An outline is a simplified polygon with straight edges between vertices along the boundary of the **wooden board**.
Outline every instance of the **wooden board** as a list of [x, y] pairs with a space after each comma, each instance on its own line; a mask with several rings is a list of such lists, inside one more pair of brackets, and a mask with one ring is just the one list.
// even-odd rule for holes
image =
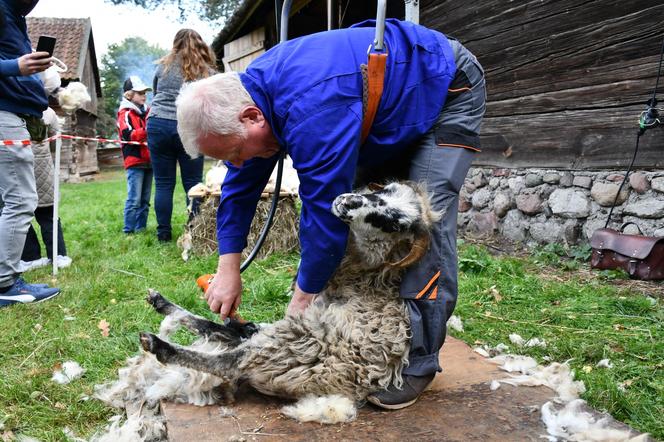
[[[457, 38], [476, 54], [486, 72], [488, 100], [486, 117], [482, 127], [482, 154], [478, 155], [475, 164], [502, 167], [549, 167], [579, 169], [625, 168], [633, 152], [638, 119], [653, 91], [662, 41], [661, 18], [664, 14], [664, 3], [657, 0], [563, 0], [555, 1], [523, 0], [506, 3], [498, 0], [470, 3], [459, 0], [423, 0], [421, 4], [421, 23]], [[649, 169], [664, 167], [664, 127], [648, 132], [642, 139], [635, 167]], [[512, 157], [502, 155], [511, 146]], [[660, 93], [664, 92], [664, 81], [660, 81]]]

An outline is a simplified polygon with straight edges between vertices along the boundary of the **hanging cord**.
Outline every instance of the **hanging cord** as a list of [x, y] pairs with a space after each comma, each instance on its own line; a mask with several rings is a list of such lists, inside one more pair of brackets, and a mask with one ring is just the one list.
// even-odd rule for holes
[[[240, 267], [240, 273], [245, 271], [258, 254], [262, 246], [266, 239], [274, 220], [274, 216], [279, 202], [280, 193], [283, 171], [284, 159], [286, 155], [285, 151], [280, 151], [277, 166], [277, 173], [275, 183], [275, 190], [272, 199], [270, 210], [268, 214], [263, 228], [252, 250]], [[287, 40], [288, 26], [288, 19], [290, 12], [292, 0], [286, 0], [281, 6], [281, 18], [277, 20], [277, 32], [280, 39], [280, 43]], [[275, 17], [277, 14], [278, 4], [275, 0]]]
[[656, 82], [652, 98], [647, 102], [648, 108], [642, 112], [639, 118], [639, 130], [637, 134], [634, 153], [628, 168], [616, 194], [605, 224], [604, 228], [607, 228], [611, 220], [612, 215], [621, 191], [625, 184], [636, 159], [638, 151], [640, 137], [644, 134], [646, 130], [661, 124], [658, 111], [663, 109], [658, 109], [656, 96], [661, 74], [662, 62], [664, 55], [664, 40], [663, 38], [658, 65], [658, 72], [656, 78]]

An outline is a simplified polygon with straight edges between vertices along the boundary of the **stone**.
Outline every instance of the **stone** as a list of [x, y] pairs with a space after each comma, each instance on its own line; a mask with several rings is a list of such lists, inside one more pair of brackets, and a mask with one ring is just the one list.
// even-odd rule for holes
[[590, 218], [586, 221], [582, 228], [582, 231], [586, 239], [590, 239], [595, 231], [599, 229], [603, 228], [606, 222], [606, 214], [597, 214]]
[[515, 176], [517, 177], [508, 178], [508, 186], [512, 193], [516, 195], [517, 194], [521, 193], [521, 192], [525, 187], [525, 182], [524, 178], [520, 176]]
[[494, 212], [484, 212], [482, 213], [475, 213], [472, 217], [468, 225], [467, 230], [468, 232], [477, 236], [492, 236], [498, 229], [498, 221]]
[[503, 192], [497, 192], [494, 198], [493, 205], [494, 211], [499, 218], [503, 218], [512, 207], [512, 203], [511, 199], [509, 195]]
[[565, 230], [563, 225], [553, 221], [549, 221], [545, 222], [540, 222], [530, 223], [529, 232], [532, 238], [540, 244], [557, 243], [564, 241], [564, 232]]
[[564, 229], [564, 237], [566, 244], [577, 244], [581, 235], [581, 225], [573, 221], [565, 224]]
[[483, 187], [487, 185], [487, 181], [480, 169], [480, 173], [475, 174], [471, 180], [470, 182], [474, 185], [476, 189]]
[[642, 194], [646, 192], [650, 187], [648, 180], [645, 174], [637, 172], [638, 173], [631, 174], [629, 178], [629, 183], [632, 189], [637, 193]]
[[495, 189], [499, 187], [501, 182], [501, 179], [497, 177], [493, 177], [489, 179], [489, 186], [491, 189]]
[[587, 218], [590, 212], [590, 202], [585, 193], [572, 188], [566, 188], [564, 189], [557, 189], [552, 193], [548, 199], [548, 203], [554, 215], [555, 215], [565, 218]]
[[516, 205], [519, 210], [528, 215], [534, 215], [542, 211], [542, 201], [538, 194], [522, 194], [516, 196]]
[[654, 231], [653, 236], [658, 237], [664, 237], [664, 228], [662, 228]]
[[506, 215], [503, 220], [501, 228], [501, 234], [510, 240], [521, 242], [525, 241], [527, 234], [526, 223], [525, 218], [520, 211], [516, 209], [511, 209]]
[[590, 176], [575, 176], [573, 180], [573, 186], [581, 187], [587, 189], [591, 189], [592, 179]]
[[573, 181], [574, 177], [572, 173], [568, 172], [564, 172], [560, 178], [560, 182], [559, 183], [561, 187], [570, 187], [573, 185]]
[[616, 183], [618, 183], [622, 182], [624, 178], [624, 174], [617, 174], [613, 173], [606, 176], [606, 180], [609, 181]]
[[469, 211], [472, 207], [472, 205], [470, 201], [464, 198], [459, 198], [458, 208], [458, 212], [463, 213]]
[[660, 200], [653, 198], [650, 198], [629, 204], [625, 207], [623, 213], [629, 215], [633, 215], [642, 218], [646, 218], [655, 219], [664, 217], [664, 200]]
[[616, 199], [616, 195], [620, 186], [619, 184], [611, 182], [612, 183], [600, 182], [595, 182], [592, 187], [590, 193], [592, 198], [600, 205], [606, 207], [613, 205], [615, 199], [617, 205], [623, 204], [627, 199], [629, 195], [629, 191], [625, 185], [618, 195], [617, 201]]
[[546, 173], [542, 178], [544, 183], [551, 184], [557, 184], [560, 182], [561, 176], [557, 173]]
[[492, 198], [492, 191], [488, 188], [485, 187], [478, 190], [473, 193], [471, 202], [474, 209], [479, 210], [487, 206]]
[[494, 177], [506, 177], [510, 175], [510, 170], [508, 169], [500, 168], [496, 168], [495, 170], [494, 168], [492, 173]]
[[633, 224], [629, 224], [623, 229], [623, 233], [631, 235], [638, 235], [642, 234], [641, 230], [638, 226], [638, 225]]
[[652, 189], [658, 192], [664, 193], [664, 177], [657, 177], [652, 179], [651, 183]]
[[530, 173], [526, 175], [525, 179], [525, 183], [526, 187], [535, 187], [540, 185], [543, 183], [543, 179], [541, 175], [536, 173]]

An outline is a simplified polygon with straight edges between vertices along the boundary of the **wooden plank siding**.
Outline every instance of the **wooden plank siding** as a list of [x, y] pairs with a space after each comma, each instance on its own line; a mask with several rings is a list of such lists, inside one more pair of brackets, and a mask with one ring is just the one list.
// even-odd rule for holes
[[[457, 38], [477, 55], [486, 72], [488, 101], [486, 117], [482, 129], [482, 151], [474, 163], [479, 166], [585, 169], [625, 168], [632, 156], [638, 127], [638, 117], [653, 92], [663, 35], [664, 3], [660, 0], [555, 0], [536, 0], [467, 2], [458, 0], [423, 0], [419, 16], [422, 24]], [[636, 167], [643, 169], [664, 169], [664, 127], [648, 131], [641, 139]], [[658, 94], [664, 92], [664, 79], [661, 79]]]

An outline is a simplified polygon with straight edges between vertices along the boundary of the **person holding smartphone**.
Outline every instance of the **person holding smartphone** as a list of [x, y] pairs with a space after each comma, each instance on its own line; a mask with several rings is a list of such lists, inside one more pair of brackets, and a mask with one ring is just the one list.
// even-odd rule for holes
[[[37, 74], [51, 66], [53, 62], [49, 52], [33, 52], [28, 35], [25, 17], [37, 4], [39, 0], [0, 0], [0, 97], [0, 140], [32, 140], [35, 133], [43, 132], [41, 120], [43, 111], [48, 107], [47, 97], [42, 83]], [[0, 144], [0, 307], [21, 303], [38, 302], [54, 297], [61, 291], [57, 288], [51, 288], [44, 284], [28, 284], [19, 274], [19, 263], [28, 230], [38, 202], [33, 165], [34, 156], [30, 145], [6, 145]]]

